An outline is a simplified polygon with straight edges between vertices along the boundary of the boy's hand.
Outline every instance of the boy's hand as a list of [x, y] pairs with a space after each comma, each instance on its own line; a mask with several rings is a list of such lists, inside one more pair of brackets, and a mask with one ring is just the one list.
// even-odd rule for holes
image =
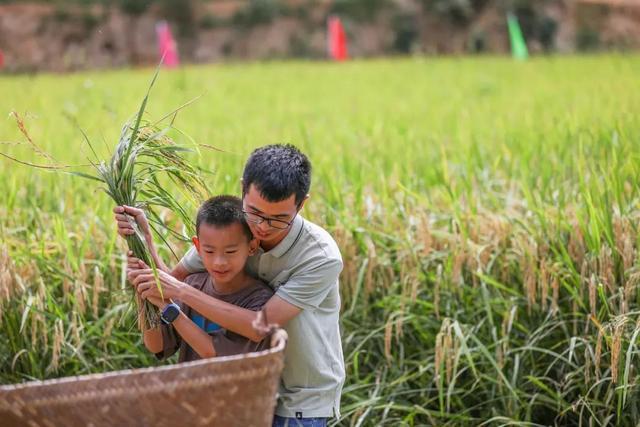
[[164, 309], [167, 304], [169, 304], [169, 301], [159, 298], [151, 297], [147, 297], [146, 300], [150, 302], [152, 304], [157, 307], [161, 310]]
[[132, 251], [128, 251], [127, 256], [127, 275], [131, 272], [135, 270], [151, 269], [150, 268], [150, 267], [140, 259], [134, 256]]
[[[148, 268], [145, 269], [133, 270], [129, 272], [128, 277], [135, 287], [139, 295], [144, 299], [149, 298], [161, 298], [152, 269]], [[176, 279], [172, 276], [164, 271], [158, 270], [158, 279], [162, 288], [162, 296], [165, 299], [181, 299], [180, 294], [184, 287], [188, 287], [188, 285]]]
[[133, 207], [124, 205], [122, 206], [116, 206], [113, 210], [118, 229], [118, 234], [124, 237], [135, 234], [134, 226], [131, 221], [132, 217], [136, 224], [146, 240], [151, 240], [151, 233], [149, 223], [143, 210]]
[[136, 288], [136, 286], [134, 282], [135, 278], [139, 276], [143, 271], [152, 269], [145, 262], [134, 256], [132, 251], [128, 251], [127, 256], [127, 265], [126, 269], [127, 277], [130, 283]]
[[[143, 261], [133, 256], [133, 252], [129, 250], [127, 260], [127, 276], [130, 282], [135, 289], [136, 287], [133, 282], [135, 278], [143, 271], [150, 269]], [[147, 297], [146, 299], [155, 306], [162, 310], [170, 301], [159, 298], [153, 297]]]

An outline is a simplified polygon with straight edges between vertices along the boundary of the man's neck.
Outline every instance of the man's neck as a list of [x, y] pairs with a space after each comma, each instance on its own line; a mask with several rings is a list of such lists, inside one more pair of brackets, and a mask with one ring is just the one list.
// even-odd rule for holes
[[260, 245], [262, 249], [266, 252], [267, 252], [274, 248], [286, 238], [291, 231], [292, 227], [289, 227], [286, 232], [280, 237], [276, 240], [268, 242], [261, 242]]

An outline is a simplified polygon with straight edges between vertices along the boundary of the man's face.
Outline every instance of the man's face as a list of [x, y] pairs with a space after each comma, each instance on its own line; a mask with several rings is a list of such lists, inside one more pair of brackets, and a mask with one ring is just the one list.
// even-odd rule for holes
[[[260, 241], [262, 246], [266, 248], [270, 248], [278, 244], [287, 234], [290, 228], [290, 224], [293, 220], [299, 210], [295, 202], [295, 194], [282, 201], [276, 202], [270, 202], [263, 198], [259, 192], [252, 183], [244, 196], [243, 201], [243, 210], [251, 214], [255, 214], [270, 220], [274, 220], [270, 226], [265, 219], [260, 223], [252, 222], [249, 217], [247, 221], [254, 236]], [[304, 203], [304, 200], [300, 206], [300, 209]], [[285, 228], [277, 228], [277, 226], [283, 227]]]
[[255, 239], [249, 241], [240, 223], [234, 223], [230, 225], [222, 227], [218, 227], [207, 224], [201, 224], [198, 231], [198, 235], [194, 240], [196, 247], [205, 267], [208, 272], [214, 279], [216, 284], [224, 285], [232, 282], [244, 268], [248, 256], [250, 255], [257, 249], [258, 243]]

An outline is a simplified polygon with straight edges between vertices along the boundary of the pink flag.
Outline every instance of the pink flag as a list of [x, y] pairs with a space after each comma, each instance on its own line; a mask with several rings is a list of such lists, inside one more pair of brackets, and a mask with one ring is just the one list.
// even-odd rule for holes
[[327, 24], [328, 32], [328, 54], [330, 58], [336, 61], [343, 61], [348, 59], [347, 43], [346, 34], [343, 26], [339, 17], [335, 16], [330, 16]]
[[160, 59], [162, 60], [164, 65], [169, 68], [174, 68], [179, 65], [179, 61], [177, 49], [177, 44], [172, 35], [168, 23], [165, 21], [161, 21], [156, 24], [156, 31], [158, 42]]

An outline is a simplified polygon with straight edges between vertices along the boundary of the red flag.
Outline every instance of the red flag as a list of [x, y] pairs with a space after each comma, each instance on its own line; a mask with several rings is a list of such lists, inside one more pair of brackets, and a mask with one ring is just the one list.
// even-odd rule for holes
[[156, 26], [160, 58], [163, 58], [163, 64], [169, 68], [174, 68], [179, 65], [179, 61], [177, 48], [177, 44], [171, 33], [168, 23], [165, 21], [160, 21]]
[[1, 49], [0, 52], [0, 68], [1, 70], [4, 66], [4, 55]]
[[331, 16], [328, 20], [328, 53], [330, 58], [336, 61], [343, 61], [348, 59], [347, 43], [346, 34], [343, 26], [339, 17], [335, 16]]

